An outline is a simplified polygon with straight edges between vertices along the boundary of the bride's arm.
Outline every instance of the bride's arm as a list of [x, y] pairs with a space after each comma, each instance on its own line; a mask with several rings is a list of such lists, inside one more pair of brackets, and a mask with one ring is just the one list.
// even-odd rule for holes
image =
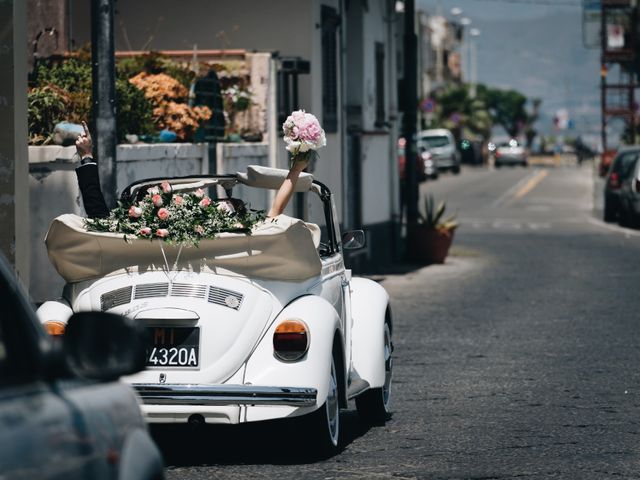
[[295, 190], [296, 183], [300, 174], [306, 167], [308, 163], [306, 160], [302, 161], [299, 160], [294, 162], [286, 178], [277, 192], [272, 206], [268, 213], [267, 217], [274, 217], [283, 213]]

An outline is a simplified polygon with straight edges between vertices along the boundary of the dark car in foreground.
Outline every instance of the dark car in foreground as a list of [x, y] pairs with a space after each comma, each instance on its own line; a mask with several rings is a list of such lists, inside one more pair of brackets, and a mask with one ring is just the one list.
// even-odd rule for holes
[[132, 321], [113, 314], [88, 312], [78, 313], [70, 318], [64, 337], [49, 336], [42, 327], [12, 271], [0, 254], [0, 412], [0, 476], [2, 480], [25, 479], [121, 479], [154, 480], [163, 478], [163, 468], [160, 453], [151, 438], [142, 417], [137, 397], [131, 387], [117, 381], [119, 377], [144, 369], [145, 353], [144, 333]]
[[604, 195], [604, 210], [603, 217], [606, 222], [612, 222], [619, 219], [621, 212], [621, 195], [625, 182], [629, 183], [633, 171], [640, 155], [640, 146], [622, 147], [612, 161], [607, 174], [605, 182]]
[[620, 196], [620, 211], [619, 220], [622, 225], [632, 227], [640, 227], [640, 155], [638, 155], [631, 165], [627, 173], [621, 181]]

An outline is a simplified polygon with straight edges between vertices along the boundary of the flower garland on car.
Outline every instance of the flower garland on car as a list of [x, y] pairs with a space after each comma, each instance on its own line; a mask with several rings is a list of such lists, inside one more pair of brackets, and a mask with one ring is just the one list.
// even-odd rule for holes
[[250, 233], [255, 224], [265, 219], [265, 212], [247, 209], [243, 202], [229, 199], [213, 200], [201, 188], [189, 193], [174, 193], [173, 187], [166, 181], [147, 189], [147, 193], [143, 198], [128, 205], [119, 202], [118, 206], [111, 211], [109, 217], [84, 219], [87, 231], [122, 233], [126, 241], [130, 237], [148, 239], [161, 239], [169, 243], [198, 246], [200, 239], [211, 238], [221, 232]]

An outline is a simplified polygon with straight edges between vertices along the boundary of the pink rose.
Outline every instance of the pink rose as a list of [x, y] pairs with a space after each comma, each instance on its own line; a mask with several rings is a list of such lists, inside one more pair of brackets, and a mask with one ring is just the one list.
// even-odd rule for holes
[[182, 205], [184, 201], [183, 197], [179, 195], [174, 195], [173, 198], [174, 203], [177, 205]]
[[172, 190], [172, 188], [169, 182], [165, 181], [161, 183], [161, 187], [164, 193], [170, 193]]
[[169, 234], [169, 230], [167, 229], [157, 229], [156, 234], [157, 237], [163, 238], [167, 237]]
[[144, 236], [150, 236], [151, 234], [151, 228], [149, 227], [145, 227], [141, 229], [140, 228], [139, 235]]
[[162, 220], [167, 220], [170, 216], [170, 212], [165, 208], [160, 208], [157, 213], [158, 218], [159, 218]]
[[155, 186], [147, 189], [147, 192], [152, 195], [158, 194], [159, 192], [159, 188], [156, 186]]
[[197, 225], [194, 229], [195, 232], [200, 235], [204, 235], [205, 232], [203, 227], [201, 225]]
[[142, 214], [142, 208], [141, 208], [138, 206], [134, 206], [132, 205], [129, 210], [128, 213], [130, 217], [135, 218], [139, 218]]
[[203, 189], [199, 188], [194, 193], [194, 194], [197, 198], [201, 198], [204, 197], [205, 193]]
[[154, 194], [152, 197], [152, 201], [154, 205], [154, 206], [159, 207], [163, 205], [163, 201], [161, 196], [158, 194]]
[[230, 214], [235, 212], [235, 210], [233, 206], [230, 202], [223, 200], [216, 205], [217, 210], [221, 212]]
[[204, 197], [199, 203], [200, 207], [204, 208], [210, 206], [211, 204], [211, 199], [207, 197]]

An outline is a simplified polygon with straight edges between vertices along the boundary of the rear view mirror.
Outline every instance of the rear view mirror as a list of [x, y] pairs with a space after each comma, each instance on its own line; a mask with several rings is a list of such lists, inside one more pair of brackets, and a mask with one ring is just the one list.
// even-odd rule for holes
[[100, 312], [82, 312], [71, 315], [63, 339], [63, 344], [69, 369], [75, 376], [97, 380], [115, 380], [122, 376], [135, 373], [145, 368], [146, 345], [146, 331], [143, 326], [128, 318], [113, 314]]
[[344, 233], [342, 237], [342, 245], [345, 250], [352, 250], [359, 249], [364, 247], [366, 242], [364, 231], [360, 230], [356, 230], [350, 231]]

